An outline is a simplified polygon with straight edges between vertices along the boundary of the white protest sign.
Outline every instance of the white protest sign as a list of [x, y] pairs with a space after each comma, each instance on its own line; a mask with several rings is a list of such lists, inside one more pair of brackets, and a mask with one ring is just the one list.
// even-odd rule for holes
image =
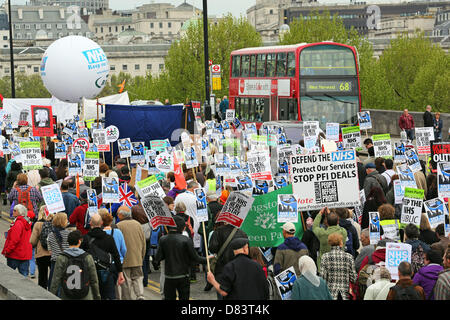
[[280, 295], [282, 300], [290, 300], [292, 293], [292, 289], [296, 280], [296, 275], [294, 267], [289, 267], [291, 268], [286, 269], [276, 276], [275, 275], [275, 280], [277, 287], [277, 289]]
[[68, 167], [69, 175], [72, 176], [82, 175], [83, 166], [83, 162], [82, 157], [80, 154], [76, 153], [72, 153], [68, 155]]
[[119, 152], [121, 158], [127, 158], [131, 157], [131, 151], [132, 147], [130, 138], [122, 138], [124, 139], [119, 139], [117, 140]]
[[431, 228], [434, 229], [440, 224], [444, 224], [445, 222], [445, 216], [448, 215], [447, 209], [443, 200], [439, 198], [435, 198], [424, 202], [424, 205], [428, 219], [430, 223]]
[[166, 152], [163, 152], [156, 156], [155, 161], [156, 168], [162, 172], [166, 173], [172, 171], [174, 171], [174, 162], [173, 155]]
[[406, 243], [388, 242], [386, 245], [385, 266], [389, 271], [393, 280], [398, 280], [398, 267], [401, 262], [405, 261], [411, 263], [411, 258], [412, 246]]
[[119, 203], [120, 196], [119, 189], [119, 179], [114, 177], [102, 177], [102, 195], [103, 203]]
[[141, 198], [143, 198], [148, 195], [152, 195], [161, 198], [161, 199], [165, 197], [166, 195], [160, 184], [158, 183], [157, 178], [153, 175], [152, 175], [143, 180], [140, 180], [136, 182], [136, 188]]
[[363, 112], [358, 112], [358, 121], [360, 129], [363, 130], [371, 129], [372, 128], [372, 124], [371, 120], [370, 111], [361, 111]]
[[291, 180], [294, 194], [296, 195], [299, 202], [299, 210], [319, 210], [326, 206], [330, 208], [347, 207], [352, 207], [360, 205], [359, 192], [359, 187], [356, 158], [354, 150], [346, 150], [327, 153], [321, 153], [305, 155], [297, 155], [291, 157]]
[[437, 173], [438, 193], [439, 197], [444, 198], [450, 198], [450, 162], [439, 162], [437, 165]]
[[264, 151], [247, 151], [247, 160], [250, 174], [253, 180], [272, 180], [272, 175], [270, 161], [270, 156], [268, 152]]
[[303, 134], [305, 138], [308, 137], [317, 137], [317, 136], [319, 133], [319, 122], [317, 121], [304, 121], [303, 124]]
[[422, 210], [422, 206], [424, 195], [424, 190], [411, 188], [406, 187], [405, 190], [402, 209], [400, 222], [407, 224], [411, 223], [419, 226], [420, 224]]
[[196, 215], [198, 221], [200, 222], [204, 222], [208, 221], [208, 211], [207, 207], [206, 194], [203, 188], [198, 188], [193, 190], [196, 197], [196, 204], [197, 208]]
[[229, 122], [233, 122], [235, 118], [235, 110], [233, 109], [227, 109], [226, 111], [226, 115], [225, 120]]
[[354, 126], [352, 127], [348, 127], [342, 128], [342, 135], [343, 145], [344, 149], [349, 149], [361, 147], [361, 138], [360, 127], [358, 126]]
[[397, 173], [402, 186], [405, 187], [417, 188], [417, 186], [415, 180], [414, 174], [411, 169], [407, 164], [397, 166]]
[[132, 142], [132, 147], [131, 152], [130, 163], [133, 164], [144, 162], [145, 162], [145, 157], [144, 142]]
[[373, 135], [372, 138], [374, 149], [375, 157], [391, 158], [392, 156], [392, 152], [391, 139], [390, 134], [381, 134], [377, 135]]
[[43, 167], [42, 163], [42, 159], [40, 145], [40, 141], [33, 141], [31, 142], [20, 142], [20, 146], [21, 158], [22, 166], [24, 170], [32, 170], [39, 169]]
[[93, 142], [95, 145], [96, 143], [99, 152], [109, 152], [110, 150], [110, 145], [108, 141], [107, 140], [107, 134], [106, 129], [95, 129], [92, 134]]
[[42, 194], [45, 203], [50, 214], [51, 213], [65, 212], [65, 207], [61, 192], [58, 184], [54, 183], [46, 186], [41, 187]]
[[152, 195], [148, 195], [141, 199], [142, 206], [145, 212], [148, 216], [151, 225], [153, 230], [157, 229], [161, 225], [172, 227], [176, 227], [175, 222], [169, 210], [161, 198]]
[[278, 194], [278, 208], [277, 223], [284, 223], [289, 222], [298, 223], [298, 208], [296, 196], [292, 194]]
[[326, 126], [326, 139], [329, 140], [337, 141], [339, 140], [339, 136], [340, 130], [339, 123], [327, 123]]
[[183, 151], [185, 156], [185, 160], [186, 168], [189, 169], [196, 167], [199, 165], [194, 147], [188, 147], [190, 148], [185, 148]]
[[91, 216], [98, 212], [98, 200], [97, 196], [96, 191], [95, 189], [89, 189], [88, 191], [87, 189], [88, 203], [88, 211]]
[[253, 182], [249, 174], [242, 174], [237, 176], [236, 177], [236, 186], [237, 190], [246, 193], [251, 193], [253, 189]]
[[254, 199], [253, 197], [239, 191], [235, 191], [230, 194], [221, 211], [216, 221], [217, 222], [226, 222], [238, 228], [240, 228], [248, 213], [252, 206]]
[[370, 244], [377, 244], [380, 239], [380, 221], [379, 214], [376, 210], [375, 212], [369, 212], [369, 218], [370, 216], [369, 222], [369, 226]]
[[112, 143], [118, 140], [120, 134], [119, 130], [116, 126], [112, 125], [110, 125], [105, 129], [106, 131], [106, 140], [108, 143]]
[[406, 162], [411, 169], [413, 173], [421, 170], [421, 167], [420, 162], [418, 156], [414, 150], [410, 149], [409, 149], [405, 151]]
[[397, 179], [393, 181], [394, 189], [394, 195], [395, 199], [394, 203], [397, 204], [402, 204], [404, 196], [404, 188], [406, 187], [402, 186], [402, 185], [401, 181]]
[[433, 127], [420, 127], [415, 129], [416, 145], [418, 153], [419, 154], [430, 154], [431, 152], [430, 145], [430, 141], [434, 140], [434, 134]]
[[67, 148], [65, 143], [63, 142], [56, 142], [55, 145], [55, 159], [59, 159], [66, 158], [67, 154]]

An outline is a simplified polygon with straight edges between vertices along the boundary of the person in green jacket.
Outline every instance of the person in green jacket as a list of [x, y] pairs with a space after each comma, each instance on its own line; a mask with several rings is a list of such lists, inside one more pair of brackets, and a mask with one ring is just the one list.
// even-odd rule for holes
[[[66, 296], [62, 287], [62, 282], [63, 276], [67, 269], [69, 261], [69, 258], [65, 254], [75, 257], [79, 256], [85, 253], [85, 251], [79, 248], [82, 241], [82, 235], [80, 231], [76, 230], [69, 233], [68, 238], [69, 249], [64, 250], [64, 254], [60, 254], [57, 258], [51, 284], [49, 291], [55, 295], [59, 296], [63, 300], [69, 300], [69, 297]], [[89, 275], [89, 290], [87, 294], [82, 300], [101, 300], [101, 297], [99, 289], [99, 285], [96, 268], [93, 258], [90, 254], [87, 254], [84, 259], [86, 259]]]
[[300, 274], [294, 283], [292, 290], [291, 300], [333, 300], [327, 284], [324, 279], [317, 275], [317, 269], [315, 263], [313, 259], [306, 255], [299, 258], [298, 263]]
[[[323, 254], [329, 252], [331, 248], [328, 242], [328, 236], [333, 233], [338, 232], [342, 235], [343, 239], [347, 239], [347, 231], [343, 228], [339, 226], [339, 217], [334, 211], [330, 211], [326, 206], [325, 208], [321, 209], [315, 218], [314, 221], [312, 230], [320, 242], [319, 257], [317, 261], [317, 267], [320, 271], [320, 262]], [[322, 216], [325, 216], [324, 223], [325, 227], [321, 226]]]

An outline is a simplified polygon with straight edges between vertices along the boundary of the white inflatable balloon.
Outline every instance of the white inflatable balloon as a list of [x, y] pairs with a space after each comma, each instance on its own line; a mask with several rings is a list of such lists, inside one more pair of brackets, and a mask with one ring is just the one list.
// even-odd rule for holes
[[101, 47], [93, 41], [85, 37], [79, 36], [68, 36], [57, 40], [50, 45], [44, 54], [41, 64], [41, 77], [45, 86], [50, 93], [60, 100], [73, 103], [81, 102], [82, 98], [90, 99], [95, 98], [101, 91], [107, 82], [110, 68], [105, 54]]

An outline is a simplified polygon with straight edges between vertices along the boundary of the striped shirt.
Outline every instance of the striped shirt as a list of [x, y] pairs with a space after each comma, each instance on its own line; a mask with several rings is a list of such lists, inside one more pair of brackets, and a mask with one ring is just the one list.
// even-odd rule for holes
[[441, 272], [440, 272], [434, 288], [434, 300], [450, 300], [450, 269], [447, 269]]
[[[69, 245], [67, 240], [68, 236], [68, 235], [71, 231], [67, 229], [64, 229], [60, 231], [63, 240], [60, 247], [60, 244], [54, 232], [50, 232], [47, 238], [48, 247], [50, 252], [51, 252], [51, 261], [56, 261], [57, 257], [65, 250], [69, 248]], [[61, 249], [62, 246], [62, 251]]]

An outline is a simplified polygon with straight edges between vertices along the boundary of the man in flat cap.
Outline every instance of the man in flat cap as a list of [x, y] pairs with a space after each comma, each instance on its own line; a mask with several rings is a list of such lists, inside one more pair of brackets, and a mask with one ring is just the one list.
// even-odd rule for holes
[[269, 290], [268, 283], [263, 270], [260, 264], [253, 260], [248, 255], [249, 251], [248, 238], [236, 238], [231, 241], [229, 245], [235, 256], [234, 259], [227, 263], [221, 273], [216, 280], [212, 272], [208, 272], [207, 279], [221, 296], [226, 300], [267, 300], [269, 297]]

